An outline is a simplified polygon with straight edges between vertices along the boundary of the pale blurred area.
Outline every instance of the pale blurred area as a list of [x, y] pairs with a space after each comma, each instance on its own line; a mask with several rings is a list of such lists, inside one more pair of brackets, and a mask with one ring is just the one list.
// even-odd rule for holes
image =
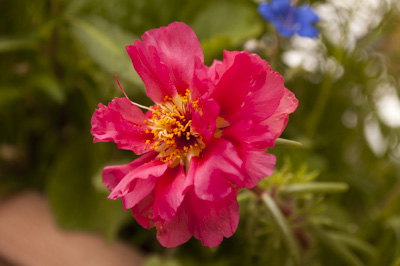
[[125, 266], [137, 266], [142, 265], [144, 260], [142, 255], [130, 246], [118, 241], [105, 242], [101, 235], [85, 231], [85, 232], [63, 230], [58, 227], [55, 222], [45, 198], [35, 191], [26, 191], [0, 201], [0, 266], [66, 266], [73, 265], [96, 266], [108, 266], [112, 265]]
[[[359, 43], [368, 42], [367, 34], [388, 22], [390, 12], [400, 12], [400, 1], [396, 0], [330, 0], [324, 3], [315, 3], [315, 9], [321, 20], [319, 24], [324, 30], [324, 37], [331, 43], [343, 49], [342, 53], [353, 54], [357, 60], [367, 60], [375, 57], [382, 64], [370, 65], [366, 70], [371, 78], [366, 85], [371, 98], [367, 99], [359, 87], [355, 86], [348, 91], [353, 97], [355, 105], [360, 105], [369, 100], [374, 107], [364, 121], [364, 134], [369, 146], [376, 156], [381, 156], [391, 149], [393, 160], [400, 161], [400, 142], [397, 138], [397, 134], [393, 134], [393, 137], [385, 137], [379, 124], [378, 120], [393, 130], [400, 130], [400, 102], [399, 95], [400, 79], [394, 80], [390, 74], [400, 76], [400, 47], [399, 42], [400, 24], [391, 35], [387, 36], [379, 43], [382, 54], [373, 51], [370, 55], [366, 50], [360, 49]], [[310, 72], [320, 72], [332, 75], [335, 80], [343, 77], [343, 67], [337, 59], [326, 55], [327, 48], [321, 38], [313, 39], [296, 36], [291, 40], [291, 47], [282, 56], [283, 61], [291, 68], [301, 68]], [[359, 121], [357, 116], [351, 109], [343, 113], [342, 122], [346, 127], [352, 128], [356, 127]], [[379, 38], [378, 34], [369, 38]], [[375, 78], [378, 72], [380, 77]]]

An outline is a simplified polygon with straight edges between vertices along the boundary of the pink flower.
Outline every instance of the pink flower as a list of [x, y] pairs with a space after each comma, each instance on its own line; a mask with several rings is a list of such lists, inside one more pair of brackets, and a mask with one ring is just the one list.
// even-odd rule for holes
[[[296, 109], [298, 102], [292, 93], [285, 88], [281, 75], [271, 70], [270, 65], [258, 56], [247, 52], [225, 51], [223, 61], [215, 60], [210, 67], [205, 66], [201, 46], [192, 29], [183, 23], [175, 22], [168, 26], [148, 31], [142, 36], [143, 41], [137, 40], [126, 48], [136, 70], [146, 85], [148, 96], [156, 103], [148, 108], [132, 102], [127, 98], [116, 98], [106, 106], [100, 103], [91, 120], [94, 142], [114, 141], [120, 149], [126, 149], [143, 155], [129, 164], [104, 167], [103, 182], [111, 192], [108, 199], [122, 198], [125, 209], [131, 209], [134, 217], [145, 228], [156, 227], [158, 240], [163, 246], [172, 247], [188, 241], [192, 236], [201, 240], [203, 245], [213, 247], [219, 244], [224, 237], [230, 237], [236, 230], [239, 219], [237, 196], [241, 188], [252, 188], [263, 178], [272, 174], [275, 163], [274, 155], [266, 153], [268, 147], [272, 147], [276, 138], [281, 134], [287, 123], [289, 114]], [[148, 110], [144, 114], [139, 108]]]

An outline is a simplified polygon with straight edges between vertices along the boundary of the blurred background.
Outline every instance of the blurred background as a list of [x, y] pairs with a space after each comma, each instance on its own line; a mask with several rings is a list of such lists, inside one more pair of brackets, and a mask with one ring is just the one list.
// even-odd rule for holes
[[[400, 266], [400, 44], [400, 2], [396, 0], [346, 0], [296, 1], [298, 5], [310, 4], [320, 18], [320, 35], [313, 39], [296, 36], [289, 38], [281, 37], [271, 23], [264, 21], [257, 12], [258, 2], [247, 0], [207, 0], [199, 1], [169, 0], [46, 0], [0, 0], [0, 207], [25, 191], [34, 191], [47, 202], [57, 226], [69, 232], [92, 232], [110, 245], [117, 240], [140, 254], [143, 259], [139, 265], [343, 265]], [[163, 248], [156, 240], [156, 231], [143, 229], [123, 208], [121, 202], [107, 200], [108, 190], [101, 184], [101, 170], [106, 165], [128, 163], [136, 157], [132, 152], [119, 150], [114, 143], [92, 143], [90, 119], [98, 103], [106, 104], [114, 98], [123, 96], [115, 80], [115, 73], [130, 99], [144, 105], [151, 105], [142, 82], [134, 70], [124, 47], [131, 44], [147, 30], [166, 25], [174, 21], [183, 21], [193, 28], [202, 44], [207, 66], [215, 59], [222, 59], [223, 50], [248, 50], [266, 59], [274, 70], [282, 74], [287, 88], [294, 92], [299, 101], [299, 107], [292, 116], [282, 137], [304, 143], [301, 149], [270, 149], [278, 156], [274, 175], [262, 181], [259, 186], [270, 192], [272, 204], [261, 203], [250, 191], [243, 191], [239, 196], [241, 216], [238, 231], [215, 248], [202, 247], [200, 241], [192, 239], [184, 245], [170, 249]], [[21, 224], [32, 222], [21, 213]], [[34, 246], [38, 239], [25, 239]], [[7, 254], [0, 250], [0, 255], [7, 261]], [[0, 212], [0, 220], [6, 218], [4, 212]], [[82, 260], [82, 265], [90, 265], [89, 261]], [[29, 250], [20, 250], [20, 257]], [[38, 265], [33, 261], [24, 265]]]

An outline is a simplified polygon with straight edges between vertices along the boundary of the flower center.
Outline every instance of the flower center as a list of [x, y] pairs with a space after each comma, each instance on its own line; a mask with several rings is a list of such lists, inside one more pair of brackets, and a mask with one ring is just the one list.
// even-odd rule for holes
[[[151, 119], [143, 121], [150, 127], [145, 131], [148, 133], [153, 133], [155, 142], [152, 144], [151, 149], [159, 152], [159, 157], [162, 161], [167, 162], [169, 161], [173, 164], [177, 163], [187, 158], [189, 162], [192, 156], [198, 156], [200, 152], [204, 147], [201, 135], [193, 131], [191, 124], [192, 112], [198, 110], [198, 100], [192, 101], [190, 92], [188, 89], [184, 95], [176, 95], [173, 100], [170, 96], [165, 96], [164, 103], [151, 107], [152, 113]], [[151, 140], [147, 140], [146, 144], [150, 145]]]

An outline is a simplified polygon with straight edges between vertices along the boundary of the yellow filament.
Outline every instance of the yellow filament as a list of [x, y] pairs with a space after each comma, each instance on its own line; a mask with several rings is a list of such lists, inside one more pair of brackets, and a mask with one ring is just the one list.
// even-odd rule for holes
[[[198, 109], [198, 100], [192, 101], [190, 90], [186, 89], [185, 95], [177, 95], [172, 98], [169, 96], [164, 96], [164, 103], [150, 108], [152, 115], [151, 119], [145, 121], [144, 123], [147, 123], [148, 127], [145, 132], [148, 133], [152, 133], [154, 141], [155, 141], [149, 149], [160, 152], [160, 156], [162, 161], [166, 162], [170, 161], [174, 163], [178, 160], [183, 160], [190, 152], [190, 156], [194, 155], [198, 155], [201, 150], [205, 146], [202, 142], [201, 137], [198, 133], [192, 132], [191, 125], [192, 120], [187, 118], [191, 116], [190, 109], [190, 103], [195, 111]], [[178, 144], [176, 140], [183, 136], [186, 141], [190, 141], [190, 144], [178, 148]], [[150, 140], [147, 140], [145, 144], [150, 145]]]

